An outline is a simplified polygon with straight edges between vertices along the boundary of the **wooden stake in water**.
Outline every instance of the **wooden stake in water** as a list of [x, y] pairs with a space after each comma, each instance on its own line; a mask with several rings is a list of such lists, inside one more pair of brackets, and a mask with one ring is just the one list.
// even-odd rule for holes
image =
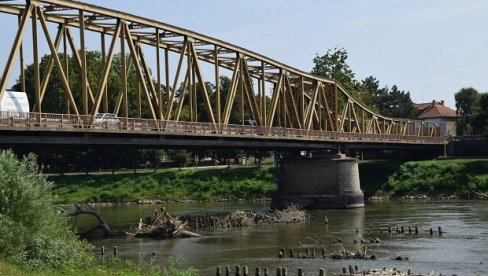
[[113, 249], [113, 255], [116, 256], [117, 256], [117, 250], [118, 252], [117, 246], [114, 246]]

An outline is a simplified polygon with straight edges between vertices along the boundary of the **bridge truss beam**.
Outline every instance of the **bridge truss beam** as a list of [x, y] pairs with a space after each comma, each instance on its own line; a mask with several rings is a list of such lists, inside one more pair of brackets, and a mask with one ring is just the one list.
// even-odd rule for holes
[[[25, 82], [23, 48], [27, 45], [24, 39], [29, 21], [32, 25], [34, 61], [38, 60], [39, 54], [38, 39], [44, 38], [49, 47], [49, 57], [46, 68], [41, 71], [35, 61], [35, 103], [32, 111], [41, 113], [43, 100], [49, 92], [45, 89], [51, 80], [52, 70], [57, 69], [69, 108], [66, 112], [80, 116], [95, 116], [100, 112], [113, 112], [124, 118], [128, 118], [131, 112], [128, 108], [130, 100], [127, 91], [129, 74], [135, 74], [138, 83], [136, 100], [137, 116], [155, 120], [183, 121], [182, 110], [188, 109], [190, 122], [204, 121], [213, 124], [217, 133], [220, 126], [232, 123], [244, 124], [245, 120], [254, 119], [259, 126], [355, 133], [435, 137], [440, 133], [435, 123], [386, 117], [375, 113], [353, 98], [342, 85], [333, 80], [312, 75], [240, 47], [194, 32], [156, 21], [122, 12], [68, 0], [32, 0], [28, 1], [5, 1], [0, 3], [0, 13], [14, 15], [18, 22], [18, 28], [0, 80], [0, 99], [5, 93], [16, 59], [19, 58], [21, 67], [20, 82], [25, 89]], [[100, 79], [94, 81], [87, 71], [86, 56], [87, 34], [100, 33], [99, 43], [102, 54], [102, 70]], [[120, 49], [122, 68], [120, 91], [108, 91], [108, 77], [113, 67], [117, 44]], [[73, 84], [68, 81], [68, 46], [81, 72], [81, 96], [75, 97]], [[228, 91], [223, 91], [219, 75], [223, 70], [231, 70], [232, 76]], [[152, 71], [145, 55], [149, 48], [156, 56], [156, 69]], [[204, 79], [203, 64], [213, 66], [214, 76]], [[215, 80], [215, 91], [209, 91], [206, 80]], [[109, 95], [116, 95], [115, 105], [110, 107], [107, 100]], [[198, 108], [201, 100], [206, 116], [202, 120]], [[178, 59], [174, 70], [170, 55]], [[53, 26], [58, 28], [54, 37], [50, 32]], [[92, 127], [88, 120], [79, 120], [87, 123], [82, 127]], [[37, 36], [39, 24], [44, 36]], [[108, 48], [105, 39], [111, 37]], [[238, 112], [238, 119], [231, 116]], [[77, 49], [76, 39], [81, 47]], [[72, 30], [78, 34], [77, 40]]]

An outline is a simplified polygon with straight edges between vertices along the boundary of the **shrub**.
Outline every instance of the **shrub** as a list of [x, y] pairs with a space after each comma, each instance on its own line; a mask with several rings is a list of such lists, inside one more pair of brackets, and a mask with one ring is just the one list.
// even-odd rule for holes
[[33, 268], [74, 266], [84, 263], [92, 258], [87, 244], [79, 241], [68, 225], [67, 217], [54, 208], [51, 191], [51, 183], [46, 181], [45, 177], [37, 172], [35, 156], [31, 155], [19, 161], [11, 151], [1, 151], [0, 156], [0, 256], [25, 267]]

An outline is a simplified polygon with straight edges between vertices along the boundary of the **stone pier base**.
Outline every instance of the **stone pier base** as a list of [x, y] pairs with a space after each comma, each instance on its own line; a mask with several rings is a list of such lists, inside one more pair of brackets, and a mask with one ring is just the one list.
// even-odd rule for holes
[[304, 157], [286, 158], [282, 160], [279, 167], [278, 190], [273, 196], [271, 206], [274, 208], [281, 209], [292, 203], [299, 205], [306, 209], [348, 208], [364, 207], [364, 196], [360, 188], [360, 184], [358, 166], [358, 159], [346, 157], [342, 154], [322, 157], [308, 158]]

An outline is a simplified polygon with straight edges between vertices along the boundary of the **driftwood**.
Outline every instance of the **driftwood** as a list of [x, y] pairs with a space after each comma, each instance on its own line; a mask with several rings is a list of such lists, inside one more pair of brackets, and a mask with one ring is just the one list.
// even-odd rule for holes
[[143, 237], [158, 238], [162, 239], [166, 238], [187, 237], [199, 237], [200, 235], [196, 233], [189, 231], [187, 225], [178, 219], [174, 217], [167, 213], [164, 207], [155, 210], [155, 216], [147, 223], [143, 223], [141, 219], [136, 230], [127, 234], [134, 237]]
[[98, 230], [99, 230], [103, 233], [103, 237], [112, 237], [117, 236], [124, 235], [124, 233], [120, 231], [112, 231], [102, 216], [97, 212], [93, 210], [85, 210], [81, 208], [78, 204], [74, 204], [75, 211], [70, 213], [66, 214], [71, 217], [76, 217], [76, 218], [81, 215], [89, 215], [95, 217], [98, 223], [99, 224], [83, 232], [77, 234], [81, 237], [86, 237]]
[[488, 193], [486, 193], [479, 191], [473, 191], [475, 190], [471, 191], [476, 194], [480, 199], [488, 199]]
[[135, 231], [113, 231], [108, 225], [100, 213], [94, 210], [84, 210], [78, 204], [74, 204], [75, 211], [69, 213], [63, 209], [60, 209], [68, 215], [68, 216], [76, 218], [81, 215], [89, 215], [95, 217], [98, 223], [97, 225], [85, 231], [77, 234], [81, 237], [86, 237], [98, 230], [102, 232], [103, 237], [126, 236], [140, 237], [161, 238], [193, 237], [201, 236], [199, 234], [189, 231], [187, 226], [179, 220], [166, 212], [164, 207], [160, 208], [155, 211], [155, 217], [150, 220], [152, 222], [147, 224], [143, 223], [141, 219], [137, 228]]
[[255, 224], [266, 223], [293, 223], [306, 220], [306, 213], [297, 206], [296, 205], [292, 205], [285, 209], [278, 211], [271, 211], [256, 213], [249, 211], [237, 210], [231, 213], [227, 213], [208, 215], [203, 215], [195, 216], [187, 215], [182, 218], [186, 225], [192, 228], [236, 228], [243, 227]]

